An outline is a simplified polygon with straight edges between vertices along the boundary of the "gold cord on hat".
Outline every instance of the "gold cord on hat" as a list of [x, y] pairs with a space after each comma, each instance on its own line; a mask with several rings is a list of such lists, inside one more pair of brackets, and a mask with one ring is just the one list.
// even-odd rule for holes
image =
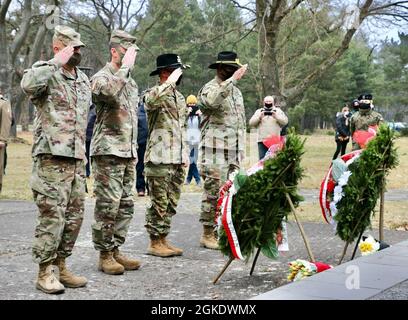
[[241, 65], [241, 64], [238, 58], [233, 61], [216, 61], [216, 63], [220, 63], [223, 64], [221, 63], [228, 64], [235, 63], [239, 65]]

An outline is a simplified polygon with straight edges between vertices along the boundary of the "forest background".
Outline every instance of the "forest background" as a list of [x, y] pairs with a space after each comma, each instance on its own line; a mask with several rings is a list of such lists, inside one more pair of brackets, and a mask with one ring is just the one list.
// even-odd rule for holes
[[[366, 92], [373, 93], [375, 109], [382, 113], [387, 121], [408, 122], [408, 113], [404, 111], [408, 105], [408, 1], [370, 0], [363, 1], [351, 0], [270, 0], [242, 1], [228, 0], [116, 0], [67, 1], [45, 0], [0, 0], [0, 87], [3, 94], [11, 100], [15, 119], [13, 134], [17, 134], [16, 125], [20, 125], [23, 131], [27, 131], [34, 118], [34, 110], [21, 90], [19, 84], [24, 70], [38, 60], [49, 60], [52, 56], [51, 45], [54, 25], [66, 24], [80, 32], [83, 40], [88, 45], [83, 51], [82, 65], [90, 77], [109, 60], [108, 40], [113, 29], [124, 29], [137, 37], [137, 43], [140, 49], [133, 75], [142, 91], [154, 85], [157, 79], [148, 75], [155, 67], [157, 55], [168, 52], [177, 53], [191, 68], [185, 71], [180, 91], [186, 96], [197, 93], [202, 86], [215, 75], [207, 66], [214, 62], [219, 51], [230, 50], [236, 51], [241, 62], [249, 64], [249, 71], [239, 83], [245, 102], [247, 119], [260, 106], [265, 95], [275, 95], [290, 119], [290, 124], [303, 133], [332, 128], [336, 114], [346, 104]], [[384, 37], [393, 31], [393, 38]]]

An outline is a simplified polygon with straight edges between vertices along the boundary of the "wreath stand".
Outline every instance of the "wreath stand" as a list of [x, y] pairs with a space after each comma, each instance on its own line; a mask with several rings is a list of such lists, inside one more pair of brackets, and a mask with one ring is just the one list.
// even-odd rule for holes
[[[380, 193], [380, 201], [379, 222], [379, 241], [383, 241], [384, 239], [384, 203], [385, 185], [386, 183], [385, 178], [385, 174], [383, 180], [383, 181]], [[360, 234], [356, 242], [351, 259], [350, 260], [351, 262], [354, 258], [360, 241], [365, 230], [363, 230]], [[348, 247], [351, 242], [351, 240], [347, 241], [343, 250], [343, 252], [338, 264], [340, 265], [342, 262], [347, 252]], [[349, 239], [351, 239], [355, 232], [358, 226], [361, 219], [359, 219]], [[385, 171], [384, 169], [381, 170]]]
[[[298, 226], [304, 242], [307, 251], [310, 259], [313, 262], [315, 262], [315, 259], [311, 249], [309, 241], [307, 236], [303, 228], [302, 224], [297, 215], [296, 212], [295, 208], [291, 199], [288, 193], [285, 193], [286, 198], [288, 203], [295, 218], [296, 222]], [[213, 281], [213, 284], [216, 284], [221, 277], [235, 258], [231, 256], [221, 271]], [[255, 268], [257, 260], [261, 250], [262, 249], [258, 248], [254, 258], [250, 273], [251, 276]], [[282, 181], [282, 186], [286, 188], [286, 186]]]

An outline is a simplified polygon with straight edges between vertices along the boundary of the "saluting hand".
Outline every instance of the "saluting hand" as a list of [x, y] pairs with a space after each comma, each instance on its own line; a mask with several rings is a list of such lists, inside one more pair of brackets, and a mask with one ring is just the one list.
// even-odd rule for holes
[[126, 51], [126, 52], [122, 60], [122, 65], [129, 67], [127, 68], [131, 68], [134, 66], [137, 54], [136, 48], [132, 46]]
[[166, 82], [175, 84], [182, 74], [183, 73], [181, 68], [178, 68], [174, 70], [168, 78]]
[[237, 81], [241, 79], [246, 72], [248, 67], [248, 65], [246, 64], [244, 65], [237, 70], [236, 70], [232, 76], [233, 79], [237, 80]]
[[58, 65], [62, 66], [66, 64], [72, 56], [74, 53], [74, 47], [72, 46], [68, 46], [64, 48], [57, 53], [55, 54], [54, 59]]

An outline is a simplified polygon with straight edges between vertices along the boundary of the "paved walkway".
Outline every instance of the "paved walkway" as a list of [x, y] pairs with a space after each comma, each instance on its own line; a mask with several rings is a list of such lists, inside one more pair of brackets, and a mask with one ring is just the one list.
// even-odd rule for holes
[[314, 300], [318, 299], [333, 300], [349, 300], [354, 299], [363, 300], [372, 299], [376, 300], [387, 299], [408, 299], [408, 241], [405, 241], [371, 255], [362, 257], [296, 282], [286, 285], [263, 294], [253, 299], [260, 300]]
[[[35, 289], [34, 282], [38, 268], [31, 260], [31, 246], [37, 212], [35, 204], [28, 201], [0, 201], [0, 299], [203, 299], [207, 300], [228, 299], [248, 299], [287, 284], [288, 262], [298, 258], [307, 260], [307, 254], [297, 227], [294, 223], [288, 225], [290, 251], [283, 254], [276, 260], [271, 260], [261, 256], [253, 275], [249, 276], [251, 265], [238, 261], [232, 263], [217, 285], [212, 285], [212, 280], [219, 272], [227, 260], [220, 252], [201, 248], [199, 242], [201, 227], [199, 220], [200, 194], [182, 194], [177, 214], [173, 220], [172, 230], [169, 238], [176, 245], [184, 249], [184, 256], [164, 259], [146, 255], [148, 237], [143, 226], [147, 198], [138, 198], [136, 202], [136, 212], [129, 231], [129, 235], [123, 249], [127, 254], [141, 259], [143, 264], [140, 270], [126, 273], [121, 276], [111, 276], [98, 272], [97, 267], [98, 256], [92, 245], [91, 238], [91, 224], [93, 220], [94, 199], [87, 199], [85, 217], [77, 243], [72, 256], [68, 261], [68, 265], [76, 272], [87, 277], [90, 281], [85, 288], [75, 289], [67, 289], [64, 294], [56, 296], [47, 295]], [[320, 261], [332, 264], [337, 263], [344, 244], [335, 236], [331, 226], [321, 223], [304, 223], [305, 232], [309, 235], [314, 255]], [[386, 230], [385, 238], [388, 243], [395, 244], [408, 238], [408, 232]], [[378, 235], [377, 231], [372, 231], [373, 236]]]

